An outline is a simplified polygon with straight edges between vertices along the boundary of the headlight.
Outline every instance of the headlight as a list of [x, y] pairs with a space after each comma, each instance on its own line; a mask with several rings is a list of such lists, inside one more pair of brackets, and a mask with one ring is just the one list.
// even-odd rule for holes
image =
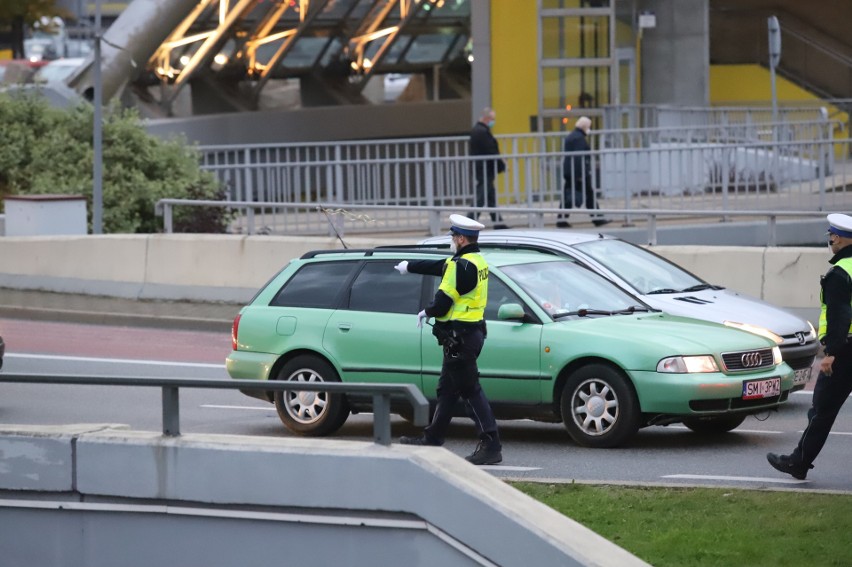
[[765, 328], [753, 325], [730, 321], [723, 321], [723, 324], [730, 327], [739, 329], [770, 339], [776, 344], [780, 344], [784, 341], [782, 337]]
[[706, 354], [701, 356], [678, 356], [662, 359], [657, 366], [657, 371], [663, 373], [699, 373], [718, 372], [719, 370], [714, 357]]
[[772, 348], [773, 360], [774, 365], [778, 365], [783, 361], [780, 349], [778, 346], [776, 346]]

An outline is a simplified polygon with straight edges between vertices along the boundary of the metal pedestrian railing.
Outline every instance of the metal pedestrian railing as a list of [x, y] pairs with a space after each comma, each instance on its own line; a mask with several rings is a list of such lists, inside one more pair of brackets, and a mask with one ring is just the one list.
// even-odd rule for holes
[[413, 424], [423, 426], [427, 424], [429, 404], [422, 392], [412, 384], [322, 383], [323, 384], [289, 381], [243, 380], [229, 380], [177, 378], [119, 377], [69, 375], [45, 375], [0, 373], [0, 382], [44, 384], [162, 387], [162, 433], [167, 436], [180, 436], [179, 388], [226, 389], [277, 391], [323, 391], [335, 393], [371, 395], [373, 399], [374, 426], [373, 430], [375, 443], [388, 446], [391, 441], [390, 414], [390, 397], [402, 397], [410, 403], [413, 409]]
[[[630, 128], [591, 132], [591, 151], [567, 154], [561, 150], [564, 132], [499, 137], [506, 171], [493, 179], [499, 208], [569, 208], [582, 211], [593, 192], [601, 208], [626, 211], [657, 210], [698, 210], [731, 212], [745, 210], [793, 210], [802, 211], [845, 210], [850, 208], [846, 187], [852, 187], [852, 138], [834, 139], [836, 124], [826, 119], [778, 122], [750, 119], [730, 123], [688, 124], [688, 116], [680, 123], [663, 128]], [[495, 218], [488, 207], [478, 207], [476, 178], [494, 167], [492, 156], [468, 156], [468, 138], [459, 137], [300, 144], [201, 147], [202, 167], [218, 177], [226, 189], [228, 207], [239, 211], [229, 232], [304, 235], [329, 233], [326, 221], [294, 216], [293, 211], [324, 204], [325, 209], [361, 222], [345, 222], [347, 232], [392, 231], [419, 225], [417, 207], [438, 207]], [[360, 206], [382, 211], [380, 219], [353, 216]], [[185, 206], [184, 202], [170, 201], [170, 206]], [[567, 176], [568, 163], [577, 163]]]

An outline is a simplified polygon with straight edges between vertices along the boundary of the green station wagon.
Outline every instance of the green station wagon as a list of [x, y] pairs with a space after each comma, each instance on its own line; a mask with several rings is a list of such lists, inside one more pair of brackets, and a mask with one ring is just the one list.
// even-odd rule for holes
[[[747, 415], [772, 409], [785, 402], [793, 385], [793, 370], [782, 361], [778, 347], [766, 338], [714, 323], [669, 315], [655, 310], [575, 261], [547, 253], [509, 248], [484, 250], [490, 273], [486, 317], [488, 337], [479, 360], [481, 381], [498, 419], [529, 419], [563, 423], [576, 443], [590, 447], [613, 447], [627, 442], [641, 427], [681, 422], [699, 433], [723, 433], [738, 427]], [[447, 251], [412, 248], [312, 252], [292, 261], [243, 308], [233, 324], [233, 349], [226, 362], [231, 378], [331, 382], [413, 383], [433, 402], [441, 365], [441, 350], [427, 325], [418, 329], [416, 313], [426, 305], [439, 285], [438, 277], [414, 274], [400, 275], [392, 267], [402, 260], [433, 258]], [[326, 436], [341, 427], [350, 413], [371, 412], [370, 397], [326, 393], [319, 390], [245, 393], [274, 403], [283, 424], [297, 434]], [[405, 406], [391, 408], [405, 416]]]

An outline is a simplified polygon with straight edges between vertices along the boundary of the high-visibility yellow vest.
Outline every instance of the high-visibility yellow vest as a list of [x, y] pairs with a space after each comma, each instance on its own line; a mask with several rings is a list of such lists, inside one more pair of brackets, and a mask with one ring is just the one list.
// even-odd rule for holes
[[[827, 310], [823, 295], [823, 291], [821, 287], [820, 292], [821, 311], [819, 319], [818, 334], [820, 341], [825, 337], [827, 330], [827, 321], [826, 312]], [[852, 258], [843, 258], [834, 263], [835, 267], [839, 267], [848, 273], [852, 278]], [[852, 325], [850, 325], [849, 334], [852, 334]]]
[[459, 295], [456, 286], [457, 259], [451, 258], [446, 261], [444, 273], [439, 289], [453, 300], [453, 307], [443, 317], [436, 317], [436, 321], [449, 321], [478, 322], [484, 318], [484, 312], [487, 301], [488, 277], [488, 267], [483, 257], [477, 253], [468, 253], [463, 255], [458, 259], [464, 259], [474, 264], [477, 269], [477, 284], [472, 290], [463, 295]]

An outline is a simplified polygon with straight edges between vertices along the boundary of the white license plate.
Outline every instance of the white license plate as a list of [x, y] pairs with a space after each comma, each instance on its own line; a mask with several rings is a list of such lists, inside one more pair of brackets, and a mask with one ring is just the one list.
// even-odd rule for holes
[[778, 396], [781, 394], [780, 381], [780, 377], [767, 379], [747, 381], [743, 382], [743, 399], [757, 399]]
[[807, 384], [811, 377], [812, 369], [810, 368], [795, 370], [794, 379], [794, 385], [800, 385]]

